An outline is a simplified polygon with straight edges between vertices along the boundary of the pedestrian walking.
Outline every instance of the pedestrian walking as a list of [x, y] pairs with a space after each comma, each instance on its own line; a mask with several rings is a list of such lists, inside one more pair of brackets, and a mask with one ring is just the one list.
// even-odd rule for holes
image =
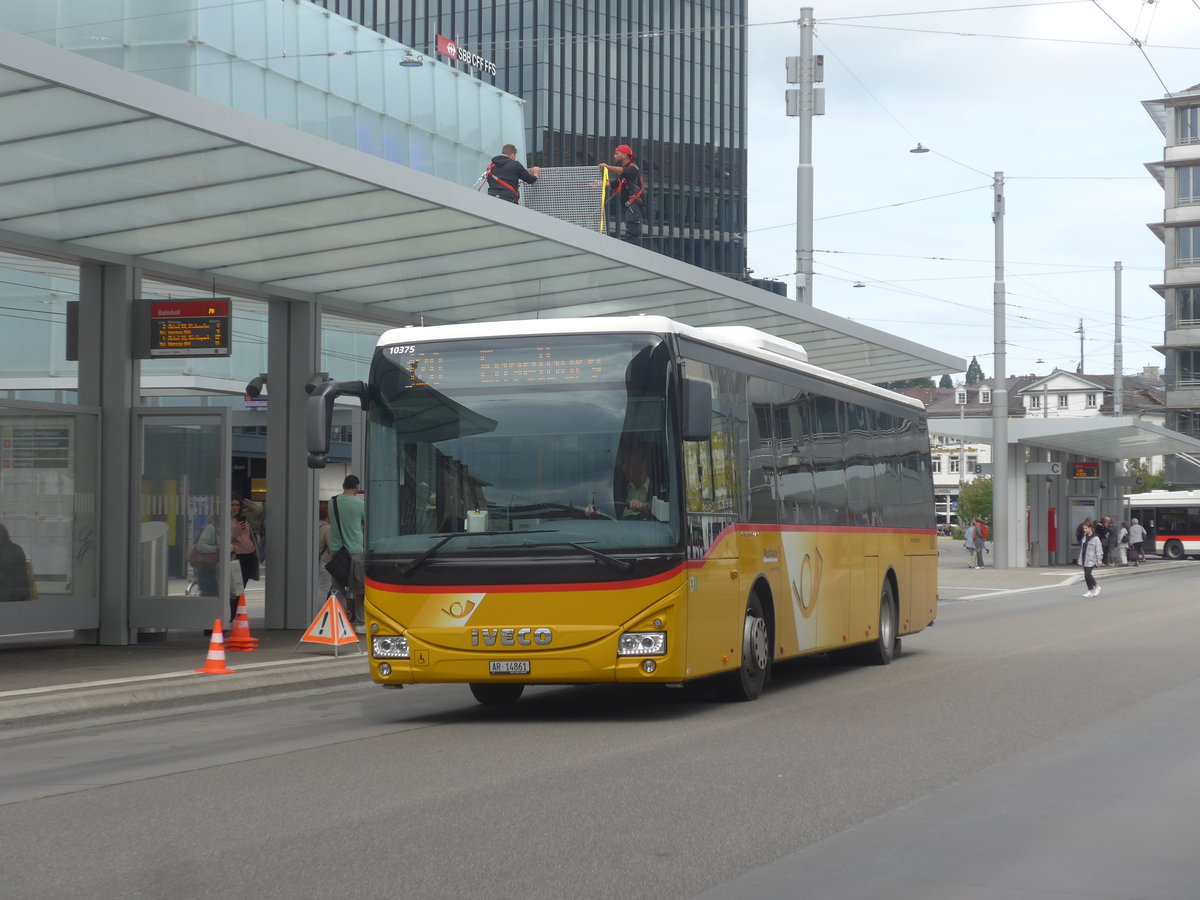
[[624, 208], [625, 230], [624, 241], [640, 245], [645, 209], [645, 184], [641, 169], [636, 163], [631, 145], [621, 144], [614, 151], [612, 164], [601, 163], [597, 166], [603, 173], [606, 169], [611, 175], [618, 176], [617, 186], [613, 193], [617, 203]]
[[1117, 530], [1117, 544], [1116, 548], [1117, 558], [1117, 565], [1124, 567], [1128, 566], [1129, 529], [1126, 522], [1122, 521]]
[[983, 523], [981, 517], [975, 517], [964, 538], [964, 546], [968, 554], [967, 568], [983, 569], [983, 555], [986, 548], [986, 542]]
[[1133, 517], [1129, 529], [1129, 560], [1135, 566], [1139, 565], [1143, 557], [1143, 543], [1145, 538], [1146, 532], [1145, 528], [1139, 522], [1138, 518]]
[[1108, 538], [1109, 530], [1107, 526], [1107, 517], [1098, 517], [1093, 523], [1093, 533], [1100, 542], [1101, 550], [1102, 555], [1100, 565], [1107, 565], [1108, 559]]
[[0, 602], [19, 601], [27, 601], [33, 599], [28, 564], [23, 548], [11, 540], [7, 527], [0, 523]]
[[348, 615], [355, 624], [362, 621], [362, 602], [365, 583], [364, 561], [365, 519], [365, 504], [358, 492], [360, 481], [356, 475], [348, 474], [343, 482], [343, 492], [332, 497], [330, 503], [331, 513], [330, 548], [333, 555], [344, 546], [349, 553], [352, 561], [348, 583], [338, 585]]
[[231, 519], [232, 551], [238, 562], [237, 579], [231, 577], [230, 592], [230, 620], [235, 619], [239, 596], [243, 593], [248, 582], [258, 580], [260, 576], [259, 549], [256, 534], [244, 511], [242, 498], [235, 495], [231, 500]]
[[1104, 538], [1106, 551], [1104, 561], [1105, 566], [1113, 566], [1117, 565], [1119, 541], [1119, 529], [1113, 517], [1109, 516], [1105, 518], [1105, 531]]
[[512, 144], [505, 144], [500, 155], [493, 157], [484, 175], [488, 195], [516, 204], [519, 200], [520, 183], [534, 184], [540, 175], [540, 167], [534, 166], [527, 170], [516, 158], [517, 148]]
[[318, 608], [330, 595], [332, 588], [332, 577], [325, 567], [332, 557], [333, 553], [331, 546], [331, 529], [327, 502], [322, 501], [319, 506], [318, 543], [319, 564], [317, 568], [318, 580]]
[[1088, 522], [1083, 524], [1083, 539], [1080, 554], [1080, 561], [1083, 568], [1087, 590], [1082, 596], [1089, 597], [1096, 597], [1102, 590], [1093, 575], [1094, 568], [1102, 563], [1103, 546], [1095, 531], [1095, 527], [1093, 523]]

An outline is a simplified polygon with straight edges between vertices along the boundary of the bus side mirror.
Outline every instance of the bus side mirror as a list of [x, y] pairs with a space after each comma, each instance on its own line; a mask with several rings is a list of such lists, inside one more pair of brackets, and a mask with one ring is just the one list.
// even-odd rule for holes
[[683, 441], [708, 441], [711, 437], [712, 409], [712, 388], [709, 382], [691, 379], [683, 379]]
[[329, 447], [334, 405], [336, 398], [343, 395], [358, 396], [364, 409], [366, 408], [367, 388], [362, 381], [326, 381], [319, 384], [312, 392], [307, 400], [306, 421], [306, 441], [308, 452], [307, 464], [310, 469], [325, 468]]

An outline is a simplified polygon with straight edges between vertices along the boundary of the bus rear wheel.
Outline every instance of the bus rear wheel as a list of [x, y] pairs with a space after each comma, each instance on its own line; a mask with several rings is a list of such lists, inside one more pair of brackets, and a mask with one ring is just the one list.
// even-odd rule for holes
[[879, 606], [879, 618], [876, 641], [862, 647], [862, 663], [869, 665], [886, 665], [892, 662], [898, 642], [897, 637], [897, 624], [898, 616], [897, 607], [891, 582], [885, 579], [881, 591]]
[[729, 699], [740, 701], [750, 701], [758, 698], [764, 688], [770, 665], [771, 638], [769, 625], [765, 617], [761, 600], [757, 594], [751, 594], [746, 605], [741, 637], [742, 645], [742, 658], [738, 671], [729, 676], [726, 687], [726, 694]]
[[523, 693], [524, 685], [519, 683], [471, 683], [469, 687], [475, 699], [482, 705], [508, 705], [515, 704]]
[[1171, 540], [1166, 542], [1163, 551], [1163, 556], [1167, 559], [1177, 561], [1183, 559], [1185, 555], [1182, 543], [1176, 540]]

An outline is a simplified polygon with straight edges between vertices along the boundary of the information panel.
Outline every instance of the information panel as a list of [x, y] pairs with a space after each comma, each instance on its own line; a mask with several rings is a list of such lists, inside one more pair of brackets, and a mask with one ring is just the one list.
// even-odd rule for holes
[[139, 343], [138, 354], [141, 358], [227, 356], [230, 352], [230, 332], [231, 302], [229, 298], [211, 298], [203, 300], [142, 300], [146, 310], [143, 318], [145, 339]]

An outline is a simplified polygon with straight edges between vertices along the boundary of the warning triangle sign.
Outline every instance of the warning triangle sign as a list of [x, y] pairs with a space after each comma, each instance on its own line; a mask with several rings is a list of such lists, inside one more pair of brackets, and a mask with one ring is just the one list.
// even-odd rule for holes
[[330, 595], [327, 600], [303, 635], [298, 643], [313, 643], [332, 646], [336, 649], [343, 644], [351, 643], [358, 644], [358, 637], [344, 609], [335, 595]]

